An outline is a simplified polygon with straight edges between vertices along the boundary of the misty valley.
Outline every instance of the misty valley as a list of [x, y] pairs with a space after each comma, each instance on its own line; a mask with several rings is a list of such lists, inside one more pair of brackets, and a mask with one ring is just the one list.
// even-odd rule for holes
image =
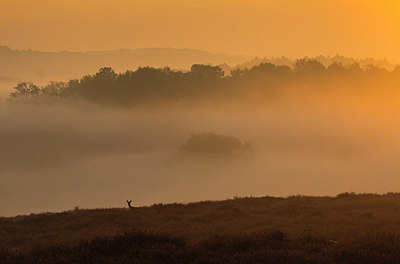
[[358, 264], [400, 264], [400, 34], [400, 0], [300, 0], [292, 1], [270, 0], [84, 0], [0, 0], [0, 264]]
[[363, 68], [356, 64], [333, 63], [326, 67], [316, 59], [299, 59], [292, 68], [264, 62], [251, 68], [236, 69], [227, 74], [218, 66], [196, 64], [188, 71], [146, 67], [120, 73], [106, 67], [91, 75], [65, 82], [54, 82], [41, 86], [28, 82], [18, 83], [10, 96], [2, 101], [0, 115], [0, 176], [0, 208], [2, 217], [37, 212], [68, 210], [72, 208], [99, 208], [124, 207], [126, 199], [132, 199], [136, 207], [158, 203], [187, 202], [228, 199], [237, 196], [335, 195], [342, 192], [373, 193], [395, 192], [399, 183], [398, 172], [399, 141], [398, 106], [400, 74], [397, 68], [389, 71], [371, 65]]

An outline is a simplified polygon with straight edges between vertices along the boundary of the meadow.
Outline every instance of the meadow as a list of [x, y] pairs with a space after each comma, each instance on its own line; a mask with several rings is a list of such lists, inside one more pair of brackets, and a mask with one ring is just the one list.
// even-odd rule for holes
[[82, 209], [78, 208], [58, 213], [44, 213], [0, 218], [0, 263], [9, 263], [397, 263], [400, 255], [400, 193], [388, 193], [384, 195], [343, 193], [333, 197], [290, 196], [285, 198], [273, 197], [245, 197], [219, 201], [206, 201], [184, 204], [156, 204], [145, 207], [135, 207], [134, 211], [126, 208]]

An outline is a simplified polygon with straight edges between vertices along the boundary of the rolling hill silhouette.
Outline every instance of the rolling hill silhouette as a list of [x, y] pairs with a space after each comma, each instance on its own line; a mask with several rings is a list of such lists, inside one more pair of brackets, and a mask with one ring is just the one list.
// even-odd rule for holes
[[32, 50], [14, 50], [6, 46], [0, 46], [0, 78], [6, 80], [31, 80], [36, 81], [65, 80], [80, 77], [83, 75], [88, 74], [104, 66], [109, 66], [113, 68], [117, 71], [124, 71], [128, 69], [134, 69], [140, 66], [144, 66], [161, 67], [168, 66], [175, 69], [180, 69], [184, 70], [189, 69], [191, 65], [198, 63], [205, 64], [221, 64], [226, 63], [233, 65], [245, 62], [249, 57], [239, 55], [221, 54], [212, 53], [200, 50], [189, 49], [157, 48], [124, 49], [109, 51], [66, 52], [68, 51], [56, 52], [48, 52]]

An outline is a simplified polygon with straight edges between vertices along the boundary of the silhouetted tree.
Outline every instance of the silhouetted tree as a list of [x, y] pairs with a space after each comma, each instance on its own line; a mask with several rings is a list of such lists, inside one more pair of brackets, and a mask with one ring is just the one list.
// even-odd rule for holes
[[247, 75], [247, 74], [249, 70], [248, 68], [240, 69], [242, 68], [238, 68], [231, 70], [231, 72], [230, 73], [232, 78], [238, 80], [236, 79], [240, 79]]
[[324, 65], [318, 61], [319, 60], [313, 59], [304, 58], [296, 61], [296, 63], [294, 65], [293, 69], [295, 73], [308, 74], [319, 74], [325, 72], [326, 69]]
[[350, 74], [360, 74], [364, 71], [363, 70], [360, 65], [359, 63], [352, 63], [354, 64], [350, 64], [347, 68], [347, 72]]
[[[41, 97], [52, 100], [85, 100], [101, 104], [127, 105], [127, 106], [163, 100], [192, 100], [216, 98], [227, 98], [238, 99], [247, 93], [254, 95], [264, 95], [282, 88], [282, 82], [314, 82], [318, 76], [318, 85], [324, 85], [324, 82], [351, 82], [352, 86], [357, 85], [361, 87], [370, 82], [372, 76], [376, 80], [400, 81], [400, 66], [390, 73], [386, 70], [373, 66], [367, 66], [363, 68], [357, 63], [344, 66], [341, 62], [334, 62], [326, 68], [323, 64], [316, 59], [306, 58], [297, 60], [292, 69], [287, 66], [281, 66], [271, 63], [261, 63], [248, 69], [237, 68], [231, 71], [231, 75], [224, 76], [224, 71], [218, 66], [194, 64], [189, 72], [176, 71], [169, 68], [140, 67], [134, 71], [128, 71], [118, 74], [110, 67], [101, 68], [97, 73], [67, 82], [53, 82], [41, 88], [30, 82], [23, 82], [16, 84], [15, 91], [10, 94], [10, 98], [29, 99], [24, 101], [30, 101]], [[319, 59], [328, 62], [333, 58], [319, 57]], [[389, 78], [393, 79], [376, 79], [376, 77]], [[335, 58], [341, 61], [341, 57], [336, 56]]]
[[335, 62], [331, 64], [330, 64], [327, 69], [328, 72], [334, 74], [341, 74], [346, 73], [347, 69], [346, 68], [343, 64], [344, 63], [339, 62]]
[[33, 83], [31, 82], [19, 82], [14, 88], [15, 91], [10, 94], [10, 96], [15, 98], [18, 97], [33, 97], [38, 96], [40, 92], [40, 88]]
[[104, 82], [109, 81], [113, 81], [116, 79], [117, 75], [114, 70], [110, 67], [103, 67], [105, 68], [101, 68], [98, 73], [95, 74], [93, 79], [98, 81], [102, 81]]
[[198, 64], [193, 64], [191, 68], [190, 74], [195, 77], [199, 78], [210, 79], [214, 79], [221, 78], [224, 76], [224, 72], [222, 70], [219, 66], [204, 65]]
[[56, 82], [52, 81], [51, 83], [47, 85], [42, 88], [41, 89], [40, 94], [46, 97], [56, 100], [61, 100], [64, 94], [62, 93], [67, 89], [68, 83], [62, 82]]

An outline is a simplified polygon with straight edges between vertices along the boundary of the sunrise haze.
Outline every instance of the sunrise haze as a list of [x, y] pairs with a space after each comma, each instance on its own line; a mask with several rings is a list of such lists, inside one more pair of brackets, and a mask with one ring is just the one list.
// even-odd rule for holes
[[261, 263], [282, 264], [305, 263], [370, 264], [400, 263], [400, 115], [400, 15], [400, 0], [62, 0], [0, 0], [0, 264], [42, 264], [119, 263], [164, 264], [227, 263], [244, 264]]
[[386, 58], [397, 63], [400, 59], [400, 37], [398, 33], [400, 29], [400, 1], [358, 0], [325, 0], [293, 0], [289, 1], [275, 0], [264, 1], [248, 0], [213, 1], [209, 0], [158, 0], [136, 1], [119, 0], [113, 1], [63, 0], [13, 1], [1, 0], [0, 44], [9, 46], [16, 49], [32, 49], [48, 51], [63, 51], [109, 50], [125, 48], [165, 47], [203, 49], [212, 52], [267, 56], [289, 56], [293, 57], [342, 54], [346, 56]]

